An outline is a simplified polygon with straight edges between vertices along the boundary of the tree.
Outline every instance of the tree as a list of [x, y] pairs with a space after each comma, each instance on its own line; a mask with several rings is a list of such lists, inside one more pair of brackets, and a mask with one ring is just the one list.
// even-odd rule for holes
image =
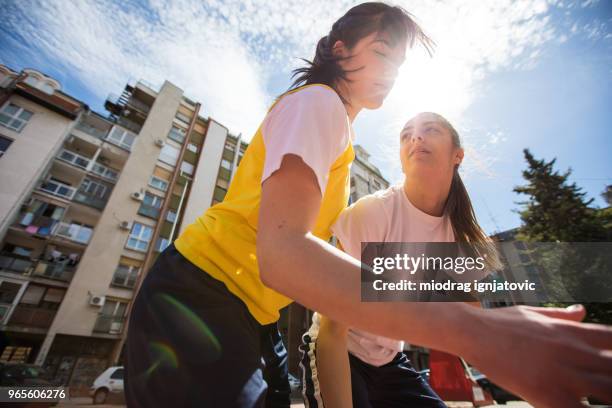
[[[556, 158], [549, 161], [535, 159], [529, 150], [525, 149], [523, 153], [529, 167], [522, 172], [527, 184], [515, 187], [514, 192], [528, 196], [528, 200], [517, 203], [523, 207], [519, 212], [522, 222], [517, 239], [531, 242], [603, 242], [608, 240], [611, 233], [608, 213], [603, 210], [591, 207], [593, 199], [586, 199], [586, 193], [574, 183], [569, 183], [568, 178], [571, 173], [571, 168], [562, 174], [554, 169]], [[581, 293], [592, 290], [593, 286], [608, 280], [611, 272], [598, 267], [592, 258], [578, 259], [573, 252], [565, 252], [569, 262], [561, 262], [562, 267], [558, 270], [565, 285]], [[587, 321], [612, 323], [612, 303], [584, 303], [587, 310]], [[589, 271], [593, 273], [587, 281], [584, 277]]]

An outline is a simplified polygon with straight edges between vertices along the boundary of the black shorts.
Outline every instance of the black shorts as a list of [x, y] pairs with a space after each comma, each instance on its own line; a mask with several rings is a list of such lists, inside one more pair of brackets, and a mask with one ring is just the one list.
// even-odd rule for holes
[[244, 303], [230, 292], [223, 283], [191, 263], [171, 245], [161, 253], [145, 278], [135, 300], [130, 317], [125, 352], [125, 393], [127, 406], [131, 408], [174, 407], [290, 407], [290, 391], [287, 372], [287, 353], [276, 325], [261, 325], [252, 316]]
[[[422, 376], [414, 369], [404, 352], [399, 352], [392, 361], [379, 367], [371, 365], [349, 353], [353, 408], [397, 408], [404, 407], [427, 408], [446, 408], [446, 405], [433, 390]], [[306, 408], [323, 408], [323, 397], [320, 392], [316, 364], [316, 338], [311, 337], [312, 333], [308, 332], [303, 336], [302, 343], [300, 347], [301, 355], [300, 367], [302, 371], [302, 378], [304, 387], [302, 391]]]

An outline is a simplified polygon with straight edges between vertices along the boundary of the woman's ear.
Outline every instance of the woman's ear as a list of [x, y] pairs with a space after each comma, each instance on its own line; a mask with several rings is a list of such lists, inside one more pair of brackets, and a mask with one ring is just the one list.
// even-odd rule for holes
[[332, 48], [332, 54], [336, 57], [342, 57], [340, 58], [346, 57], [347, 50], [345, 45], [342, 40], [337, 40], [334, 44]]
[[464, 157], [464, 149], [462, 148], [458, 148], [454, 160], [454, 164], [456, 165], [460, 165]]

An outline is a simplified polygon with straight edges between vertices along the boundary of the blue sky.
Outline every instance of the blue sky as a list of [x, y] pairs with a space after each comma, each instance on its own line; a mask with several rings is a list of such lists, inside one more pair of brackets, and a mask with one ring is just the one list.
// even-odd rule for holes
[[[513, 1], [414, 0], [396, 2], [411, 12], [438, 45], [431, 59], [419, 48], [410, 51], [394, 88], [381, 110], [362, 112], [354, 124], [358, 140], [372, 155], [371, 159], [392, 183], [402, 179], [397, 150], [398, 133], [403, 123], [418, 111], [435, 111], [447, 117], [459, 130], [467, 152], [461, 171], [482, 226], [489, 232], [519, 226], [516, 202], [523, 199], [512, 192], [513, 187], [522, 183], [523, 148], [530, 148], [537, 158], [557, 159], [558, 170], [573, 169], [572, 181], [583, 187], [598, 206], [605, 206], [600, 194], [612, 180], [612, 1], [531, 0]], [[327, 33], [332, 23], [355, 3], [348, 1], [204, 1], [196, 0], [156, 1], [7, 1], [0, 10], [0, 62], [18, 70], [28, 66], [40, 70], [62, 82], [63, 90], [102, 112], [105, 97], [110, 93], [120, 93], [127, 80], [143, 79], [157, 87], [166, 79], [183, 88], [188, 96], [203, 103], [203, 114], [211, 116], [248, 139], [259, 124], [269, 103], [290, 85], [290, 70], [300, 65], [298, 57], [311, 58], [318, 39]]]

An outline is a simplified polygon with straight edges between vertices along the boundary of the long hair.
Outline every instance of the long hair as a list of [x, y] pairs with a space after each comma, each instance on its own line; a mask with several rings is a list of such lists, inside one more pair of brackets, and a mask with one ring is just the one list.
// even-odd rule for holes
[[[498, 252], [493, 241], [484, 231], [478, 223], [469, 195], [459, 173], [459, 163], [454, 168], [450, 191], [445, 204], [444, 212], [450, 219], [456, 241], [462, 244], [468, 244], [461, 247], [471, 252], [474, 250], [481, 256], [486, 255], [485, 262], [488, 267], [493, 270], [501, 268], [501, 263]], [[460, 137], [457, 131], [447, 119], [440, 115], [432, 112], [426, 112], [435, 117], [437, 122], [448, 130], [451, 135], [452, 141], [455, 148], [462, 148]]]
[[338, 57], [333, 54], [332, 49], [336, 41], [342, 41], [348, 49], [354, 47], [359, 40], [375, 32], [384, 32], [389, 34], [391, 45], [404, 44], [413, 47], [416, 42], [420, 42], [431, 55], [434, 43], [414, 21], [412, 15], [399, 6], [391, 6], [381, 2], [367, 2], [354, 7], [334, 23], [330, 32], [318, 41], [313, 61], [302, 59], [307, 65], [301, 68], [295, 69], [291, 76], [295, 79], [289, 90], [305, 85], [318, 83], [327, 85], [334, 89], [345, 103], [346, 102], [338, 90], [337, 86], [340, 80], [348, 81], [346, 72], [338, 62], [346, 58]]

